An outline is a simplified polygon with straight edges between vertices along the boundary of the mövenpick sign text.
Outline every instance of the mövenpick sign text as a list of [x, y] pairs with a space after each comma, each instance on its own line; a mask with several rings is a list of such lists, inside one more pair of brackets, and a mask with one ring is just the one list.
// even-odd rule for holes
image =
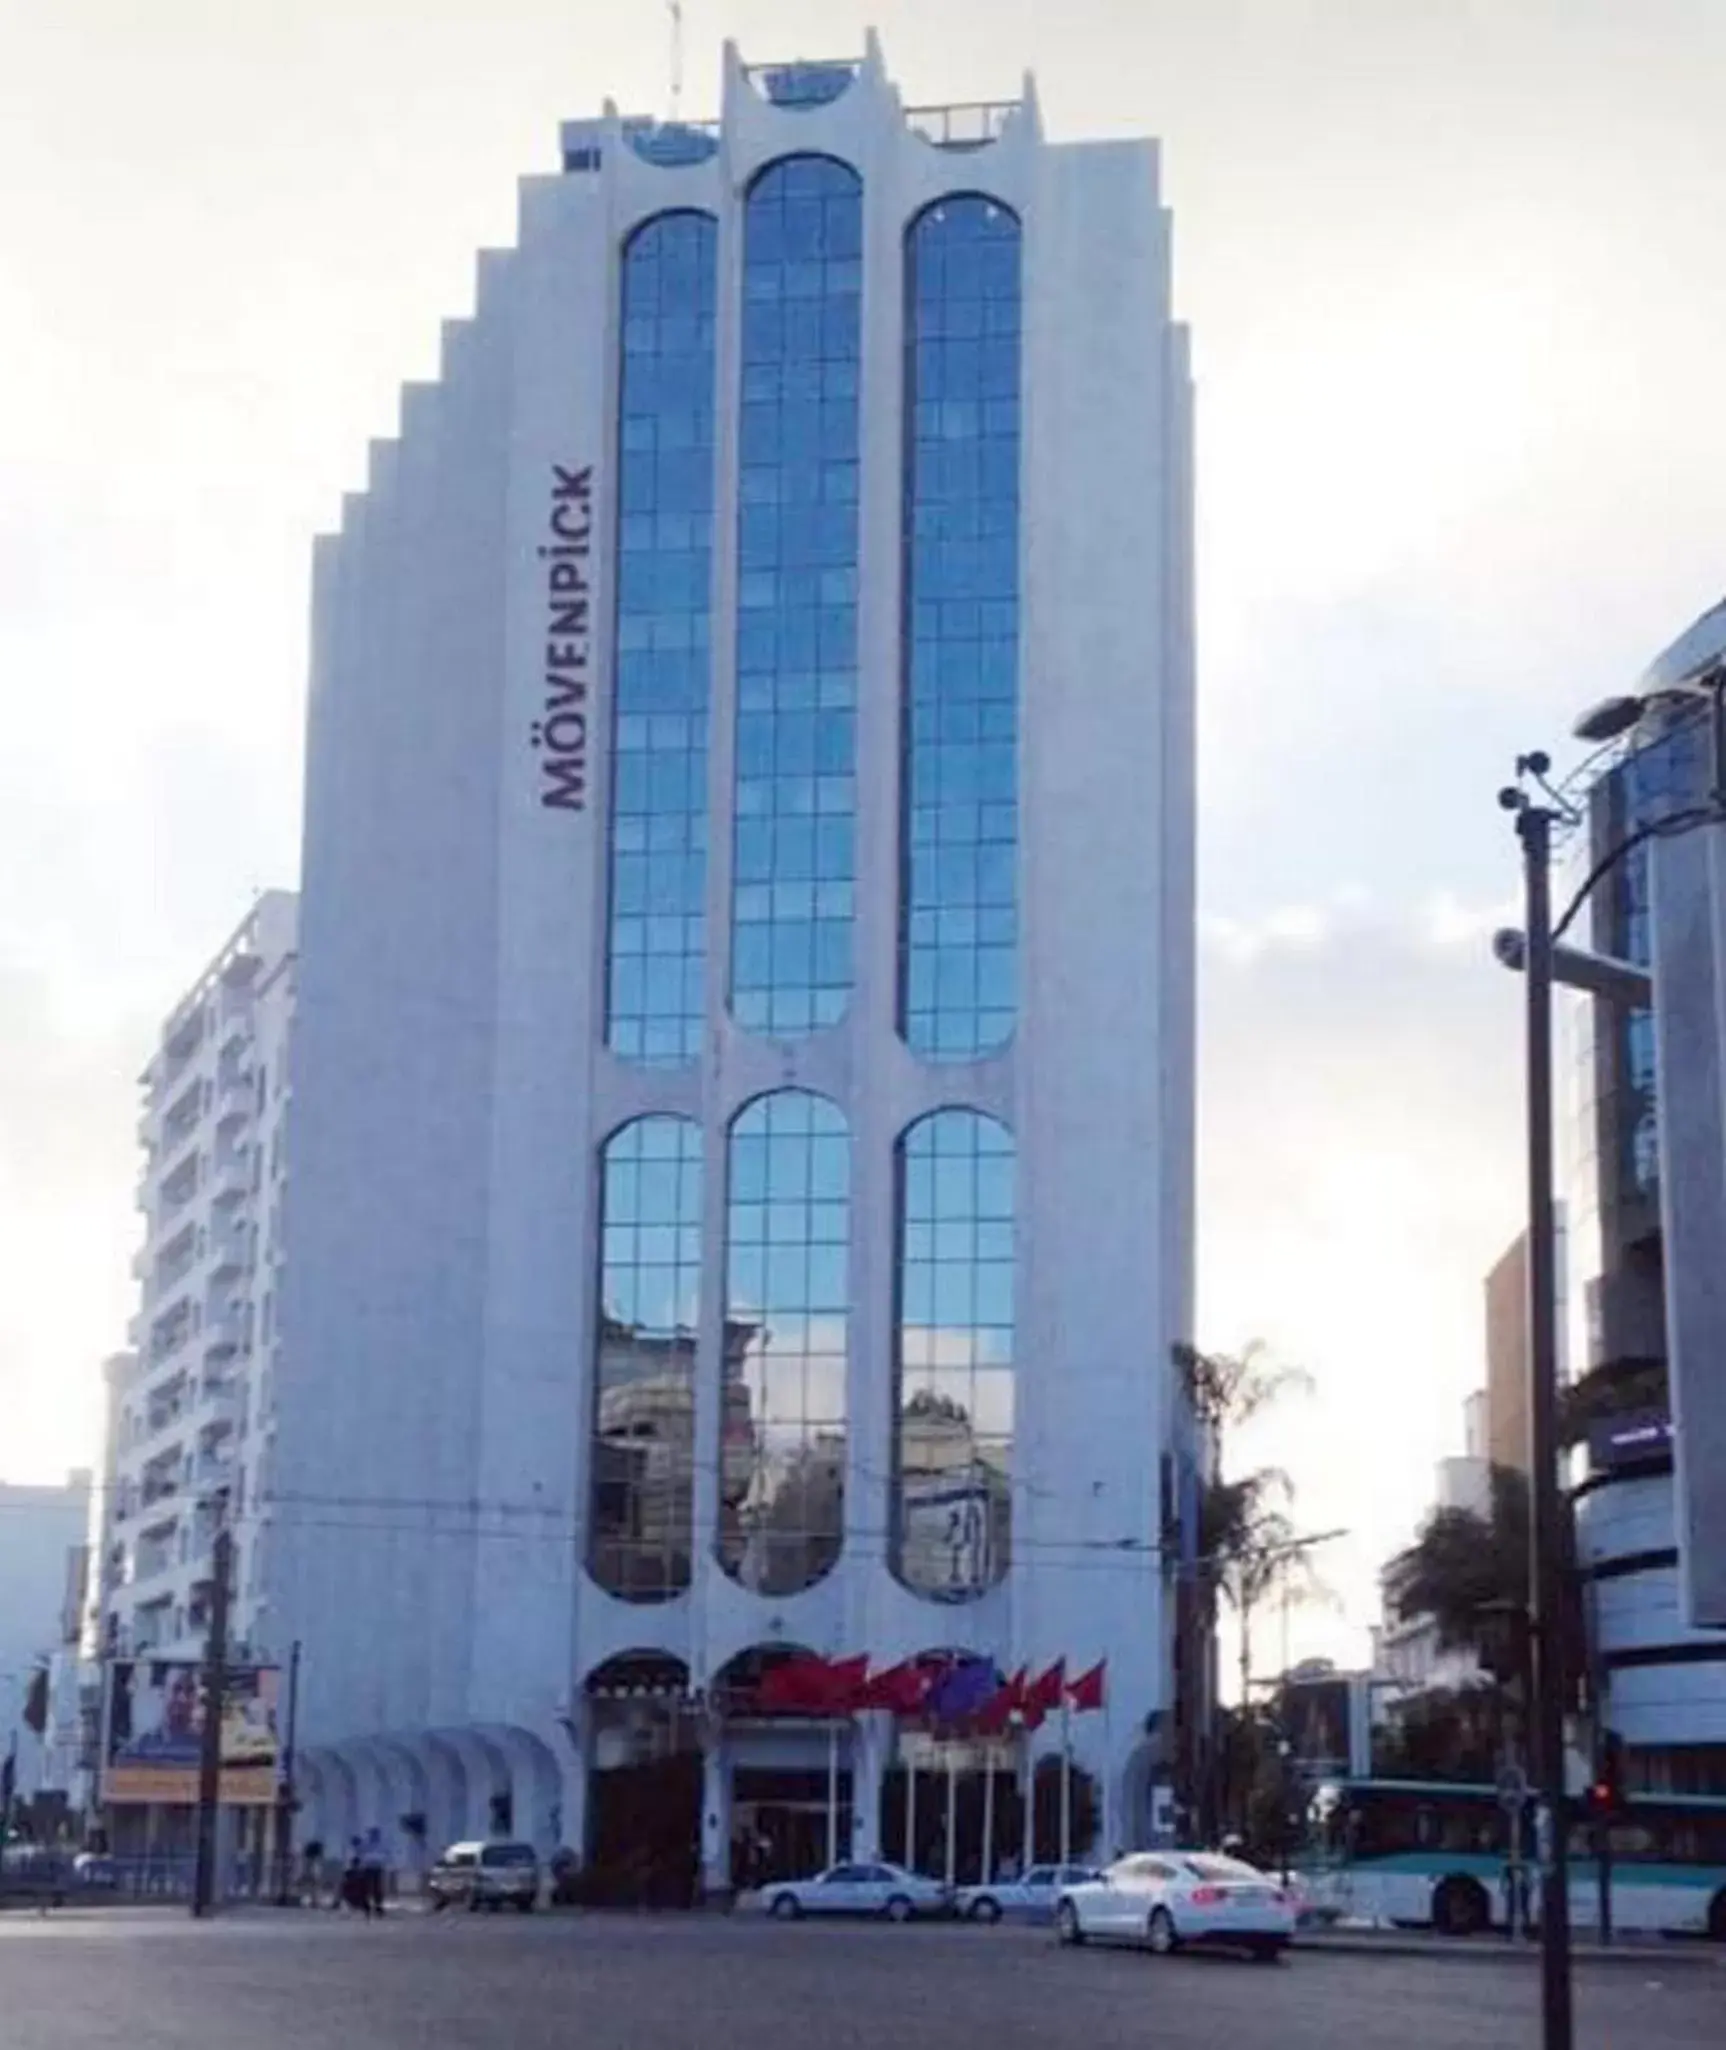
[[532, 727], [532, 743], [540, 758], [539, 801], [544, 808], [584, 811], [588, 768], [588, 706], [593, 646], [591, 544], [593, 528], [592, 467], [571, 470], [552, 465], [547, 541], [536, 552], [546, 567], [547, 636], [545, 645], [543, 713]]

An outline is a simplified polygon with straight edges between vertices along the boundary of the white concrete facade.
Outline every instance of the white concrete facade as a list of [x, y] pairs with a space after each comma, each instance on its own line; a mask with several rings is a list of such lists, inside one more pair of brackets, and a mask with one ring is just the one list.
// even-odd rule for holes
[[268, 1648], [260, 1610], [262, 1526], [256, 1509], [274, 1395], [275, 1271], [279, 1258], [287, 1036], [292, 1012], [297, 905], [291, 892], [263, 893], [168, 1019], [141, 1081], [145, 1094], [138, 1130], [146, 1156], [137, 1196], [146, 1234], [134, 1261], [141, 1302], [131, 1330], [135, 1350], [108, 1361], [108, 1439], [101, 1505], [93, 1527], [100, 1650], [107, 1655], [199, 1656], [208, 1622], [212, 1539], [224, 1518], [235, 1532], [233, 1642]]
[[[580, 1845], [595, 1737], [583, 1685], [611, 1657], [653, 1651], [682, 1662], [695, 1712], [726, 1661], [760, 1644], [869, 1655], [878, 1667], [937, 1646], [986, 1653], [1003, 1668], [1109, 1660], [1110, 1712], [1072, 1724], [1118, 1840], [1147, 1826], [1145, 1718], [1169, 1710], [1172, 1596], [1162, 1464], [1180, 1440], [1169, 1347], [1191, 1332], [1193, 1076], [1193, 729], [1191, 400], [1185, 336], [1169, 311], [1169, 224], [1151, 144], [1049, 145], [1030, 86], [978, 148], [939, 147], [908, 117], [872, 42], [847, 89], [821, 106], [774, 105], [730, 49], [714, 153], [678, 167], [644, 160], [616, 112], [565, 128], [565, 173], [524, 181], [518, 247], [481, 256], [475, 316], [447, 325], [439, 381], [404, 392], [400, 437], [373, 446], [368, 483], [317, 550], [283, 1327], [287, 1352], [269, 1482], [268, 1641], [302, 1641], [302, 1836], [424, 1815], [429, 1838], [483, 1830], [506, 1792], [518, 1833]], [[839, 1023], [788, 1043], [740, 1029], [728, 1008], [736, 618], [737, 399], [743, 194], [765, 166], [809, 152], [853, 166], [863, 190], [856, 900], [850, 1004]], [[953, 1063], [914, 1056], [897, 1030], [905, 228], [934, 199], [985, 194], [1017, 215], [1023, 233], [1018, 1022], [1004, 1051]], [[681, 1067], [639, 1067], [604, 1042], [620, 250], [638, 225], [670, 209], [700, 209], [719, 223], [705, 1014], [700, 1057]], [[851, 1160], [843, 1543], [837, 1565], [798, 1594], [760, 1595], [718, 1561], [728, 1132], [745, 1105], [781, 1089], [813, 1092], [844, 1114]], [[926, 1601], [888, 1571], [895, 1374], [895, 1146], [924, 1113], [958, 1104], [997, 1118], [1017, 1142], [1012, 1567], [963, 1604]], [[631, 1119], [658, 1112], [694, 1120], [704, 1149], [690, 1585], [662, 1603], [622, 1601], [587, 1574], [601, 1146]], [[582, 809], [547, 805], [532, 735], [546, 716], [546, 537], [558, 472], [593, 474], [592, 639]], [[845, 1735], [864, 1851], [891, 1726], [864, 1716]], [[726, 1831], [728, 1783], [711, 1733], [704, 1834], [710, 1866]], [[768, 1749], [818, 1764], [825, 1740], [782, 1730]]]

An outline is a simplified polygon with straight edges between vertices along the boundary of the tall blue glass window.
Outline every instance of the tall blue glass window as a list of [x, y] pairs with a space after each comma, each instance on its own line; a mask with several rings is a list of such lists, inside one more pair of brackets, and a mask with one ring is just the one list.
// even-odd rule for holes
[[596, 1340], [588, 1567], [596, 1581], [614, 1595], [637, 1601], [666, 1600], [690, 1586], [692, 1540], [697, 1325], [699, 1312], [702, 1139], [698, 1125], [681, 1117], [651, 1114], [625, 1125], [608, 1140], [601, 1157], [601, 1303]]
[[899, 1246], [897, 1338], [895, 1572], [906, 1586], [933, 1599], [968, 1600], [1001, 1579], [1010, 1564], [1012, 1443], [1014, 1410], [1014, 1141], [996, 1120], [968, 1109], [948, 1108], [926, 1116], [905, 1133], [898, 1148]]
[[674, 211], [649, 220], [631, 239], [623, 256], [617, 638], [615, 663], [607, 1017], [607, 1042], [618, 1054], [654, 1065], [691, 1061], [699, 1051], [704, 1013], [706, 790], [710, 656], [710, 561], [713, 521], [715, 221], [704, 214]]
[[900, 1027], [911, 1048], [933, 1058], [969, 1058], [1001, 1047], [1013, 1031], [1016, 980], [1017, 724], [1020, 387], [1020, 226], [1009, 209], [980, 196], [940, 200], [918, 217], [907, 233], [904, 763], [900, 985]]
[[847, 1276], [850, 1150], [844, 1115], [827, 1099], [800, 1091], [779, 1091], [748, 1104], [732, 1123], [729, 1160], [727, 1285], [719, 1549], [722, 1566], [745, 1586], [770, 1596], [793, 1594], [822, 1578], [838, 1558], [843, 1538], [849, 1300]]
[[855, 881], [855, 758], [858, 442], [861, 264], [861, 185], [853, 170], [829, 158], [799, 155], [771, 165], [751, 187], [745, 211], [737, 658], [738, 688], [731, 1000], [739, 1024], [783, 1039], [836, 1023], [846, 1008], [852, 979], [852, 918]]

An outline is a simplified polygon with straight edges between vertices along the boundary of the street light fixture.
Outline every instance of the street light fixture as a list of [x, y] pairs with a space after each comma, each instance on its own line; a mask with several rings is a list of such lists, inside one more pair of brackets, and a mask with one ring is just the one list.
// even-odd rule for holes
[[1633, 965], [1555, 945], [1596, 884], [1635, 848], [1654, 835], [1726, 820], [1726, 627], [1718, 612], [1699, 623], [1683, 645], [1687, 662], [1676, 676], [1653, 672], [1641, 694], [1608, 697], [1581, 717], [1575, 737], [1601, 746], [1633, 732], [1651, 712], [1699, 701], [1709, 706], [1712, 747], [1711, 786], [1707, 803], [1640, 826], [1598, 861], [1555, 926], [1550, 895], [1551, 828], [1576, 819], [1549, 781], [1550, 759], [1539, 751], [1517, 758], [1517, 783], [1500, 791], [1500, 806], [1514, 814], [1522, 850], [1525, 910], [1523, 931], [1496, 934], [1493, 949], [1504, 966], [1525, 971], [1528, 1220], [1527, 1245], [1530, 1406], [1533, 1696], [1529, 1728], [1543, 1815], [1539, 1834], [1542, 2033], [1543, 2050], [1572, 2050], [1573, 2030], [1564, 1731], [1564, 1551], [1559, 1462], [1555, 1188], [1553, 1148], [1552, 991], [1557, 981], [1618, 1002], [1647, 1003], [1653, 984]]

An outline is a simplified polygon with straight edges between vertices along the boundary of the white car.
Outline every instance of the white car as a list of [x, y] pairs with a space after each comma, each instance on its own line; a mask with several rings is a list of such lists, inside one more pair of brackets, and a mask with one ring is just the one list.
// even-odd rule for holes
[[1049, 1922], [1061, 1890], [1095, 1880], [1099, 1875], [1094, 1866], [1048, 1864], [1031, 1866], [1019, 1880], [1002, 1879], [958, 1889], [955, 1911], [964, 1918], [986, 1922], [1010, 1919]]
[[952, 1898], [945, 1885], [889, 1863], [840, 1863], [809, 1879], [771, 1882], [761, 1891], [766, 1912], [783, 1920], [818, 1914], [871, 1915], [902, 1923], [918, 1916], [942, 1916], [951, 1912]]
[[1239, 1860], [1211, 1852], [1172, 1850], [1129, 1854], [1106, 1869], [1095, 1881], [1063, 1888], [1056, 1901], [1055, 1924], [1060, 1941], [1069, 1945], [1092, 1941], [1140, 1944], [1161, 1955], [1199, 1943], [1239, 1948], [1273, 1961], [1291, 1941], [1296, 1927], [1296, 1907], [1274, 1878]]

